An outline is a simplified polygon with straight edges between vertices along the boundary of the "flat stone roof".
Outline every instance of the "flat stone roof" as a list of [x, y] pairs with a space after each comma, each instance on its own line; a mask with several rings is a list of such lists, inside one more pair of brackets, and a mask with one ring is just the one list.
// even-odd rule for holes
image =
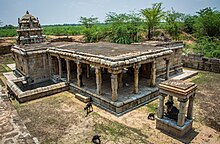
[[147, 51], [159, 51], [164, 49], [164, 47], [157, 47], [153, 45], [132, 44], [128, 45], [129, 44], [123, 44], [107, 43], [103, 42], [95, 43], [87, 43], [67, 42], [59, 42], [49, 43], [45, 42], [45, 43], [32, 44], [28, 45], [24, 45], [20, 46], [17, 45], [14, 47], [22, 49], [24, 51], [28, 51], [43, 50], [51, 47], [56, 48], [62, 50], [66, 50], [78, 52], [87, 53], [95, 55], [100, 55], [113, 57], [121, 55], [127, 55], [140, 54]]
[[149, 51], [163, 50], [165, 48], [160, 47], [156, 47], [147, 45], [132, 45], [124, 44], [106, 43], [90, 43], [80, 44], [82, 43], [75, 44], [70, 42], [63, 45], [58, 45], [58, 43], [52, 43], [53, 46], [59, 49], [63, 49], [73, 51], [85, 53], [90, 53], [90, 54], [107, 56], [112, 57], [116, 57], [122, 55], [126, 56], [129, 55], [138, 54], [138, 55], [144, 52]]
[[166, 94], [171, 95], [175, 95], [175, 96], [184, 98], [185, 96], [185, 98], [189, 96], [195, 92], [197, 88], [197, 85], [191, 82], [189, 82], [181, 80], [173, 79], [169, 79], [169, 80], [162, 82], [159, 84], [160, 92]]
[[[182, 42], [173, 42], [163, 43], [159, 42], [149, 43], [141, 44], [143, 43], [138, 43], [127, 45], [129, 44], [120, 44], [103, 42], [95, 43], [89, 43], [67, 42], [53, 42], [55, 43], [43, 42], [45, 43], [32, 44], [20, 46], [21, 45], [14, 45], [11, 50], [17, 53], [21, 53], [23, 55], [37, 53], [44, 53], [48, 52], [52, 54], [58, 54], [66, 56], [78, 58], [79, 59], [97, 63], [100, 63], [109, 66], [116, 67], [120, 65], [135, 64], [133, 63], [138, 62], [162, 56], [170, 55], [172, 52], [171, 48], [164, 45], [163, 47], [163, 44], [171, 44], [173, 48], [174, 47], [176, 46], [181, 48], [183, 47]], [[115, 62], [121, 62], [119, 63], [113, 63]]]

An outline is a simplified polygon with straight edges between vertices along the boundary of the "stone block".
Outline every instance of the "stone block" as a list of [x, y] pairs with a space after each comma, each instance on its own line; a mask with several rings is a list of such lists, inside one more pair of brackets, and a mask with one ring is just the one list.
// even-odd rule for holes
[[187, 119], [184, 125], [184, 126], [181, 127], [176, 125], [176, 121], [172, 120], [168, 119], [170, 118], [163, 117], [162, 119], [156, 118], [156, 128], [161, 130], [174, 136], [181, 137], [182, 137], [189, 132], [190, 132], [190, 131], [192, 128], [192, 120], [189, 120]]
[[76, 98], [85, 103], [89, 102], [89, 97], [84, 96], [78, 93], [76, 93], [75, 96]]

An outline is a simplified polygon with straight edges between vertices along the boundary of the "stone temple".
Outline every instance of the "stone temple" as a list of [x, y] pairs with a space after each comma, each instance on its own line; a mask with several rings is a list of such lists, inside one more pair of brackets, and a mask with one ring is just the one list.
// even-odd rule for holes
[[14, 73], [18, 78], [6, 81], [9, 91], [14, 94], [19, 102], [23, 102], [60, 92], [68, 90], [74, 93], [78, 99], [85, 100], [92, 96], [94, 104], [116, 115], [120, 115], [128, 111], [145, 104], [150, 101], [156, 99], [159, 94], [158, 83], [174, 75], [182, 73], [182, 68], [181, 57], [183, 46], [183, 42], [153, 42], [138, 43], [127, 45], [102, 42], [98, 43], [61, 42], [57, 42], [51, 43], [46, 41], [45, 36], [42, 35], [42, 29], [39, 23], [39, 20], [27, 12], [22, 18], [18, 20], [19, 25], [18, 30], [17, 44], [12, 47], [12, 51], [16, 66]]

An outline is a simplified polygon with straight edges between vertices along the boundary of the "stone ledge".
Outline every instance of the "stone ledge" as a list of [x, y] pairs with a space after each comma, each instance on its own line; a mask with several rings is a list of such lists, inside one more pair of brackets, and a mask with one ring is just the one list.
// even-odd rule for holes
[[63, 82], [56, 84], [48, 85], [50, 86], [41, 87], [31, 90], [25, 91], [21, 91], [21, 90], [15, 83], [11, 81], [7, 81], [7, 85], [10, 90], [14, 93], [16, 97], [19, 102], [24, 102], [32, 100], [46, 96], [50, 95], [67, 90], [69, 89], [69, 85], [67, 83]]
[[147, 91], [144, 95], [140, 95], [133, 97], [130, 98], [125, 101], [121, 101], [113, 102], [110, 100], [102, 96], [100, 96], [89, 91], [83, 89], [73, 84], [70, 84], [70, 91], [76, 94], [79, 93], [83, 95], [85, 97], [92, 97], [94, 104], [117, 116], [120, 116], [130, 111], [147, 103], [156, 99], [159, 94], [159, 89], [157, 88], [151, 91]]
[[178, 137], [182, 137], [186, 134], [191, 130], [192, 130], [192, 120], [186, 119], [183, 127], [179, 126], [178, 126], [176, 121], [170, 119], [164, 116], [162, 119], [160, 119], [156, 117], [156, 128], [161, 130], [170, 134]]

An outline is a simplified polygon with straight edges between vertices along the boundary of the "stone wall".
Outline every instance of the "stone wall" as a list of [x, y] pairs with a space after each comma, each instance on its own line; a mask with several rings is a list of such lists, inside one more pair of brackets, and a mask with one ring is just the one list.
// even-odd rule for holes
[[186, 55], [182, 56], [182, 58], [183, 66], [186, 67], [195, 69], [208, 71], [213, 72], [220, 73], [220, 59], [212, 58], [207, 58], [202, 56], [204, 55], [187, 54], [189, 55]]
[[8, 44], [4, 45], [1, 45], [0, 48], [0, 55], [7, 54], [11, 53], [11, 50], [12, 44]]
[[9, 90], [14, 94], [16, 98], [20, 103], [25, 102], [36, 99], [47, 96], [51, 95], [68, 90], [69, 90], [69, 84], [64, 82], [59, 82], [61, 83], [54, 84], [47, 86], [37, 88], [25, 91], [23, 91], [19, 88], [17, 84], [12, 81], [8, 80], [7, 83], [8, 90]]
[[14, 53], [13, 54], [16, 64], [16, 70], [23, 74], [22, 75], [26, 76], [28, 83], [30, 84], [42, 82], [50, 79], [50, 72], [48, 59], [48, 55], [45, 53], [38, 53], [27, 55], [22, 55]]
[[29, 74], [31, 77], [29, 81], [31, 83], [37, 83], [45, 81], [50, 79], [50, 71], [49, 66], [48, 55], [46, 53], [43, 53], [39, 54], [34, 54], [30, 55], [28, 61], [29, 59], [28, 63], [29, 69]]
[[[182, 52], [182, 48], [176, 48], [178, 49], [173, 49], [172, 48], [173, 52], [170, 57], [170, 76], [177, 74], [182, 72], [182, 56], [181, 58]], [[166, 72], [166, 63], [164, 59], [163, 58], [159, 58], [157, 62], [156, 63], [157, 72], [156, 73], [158, 78], [165, 78]]]

